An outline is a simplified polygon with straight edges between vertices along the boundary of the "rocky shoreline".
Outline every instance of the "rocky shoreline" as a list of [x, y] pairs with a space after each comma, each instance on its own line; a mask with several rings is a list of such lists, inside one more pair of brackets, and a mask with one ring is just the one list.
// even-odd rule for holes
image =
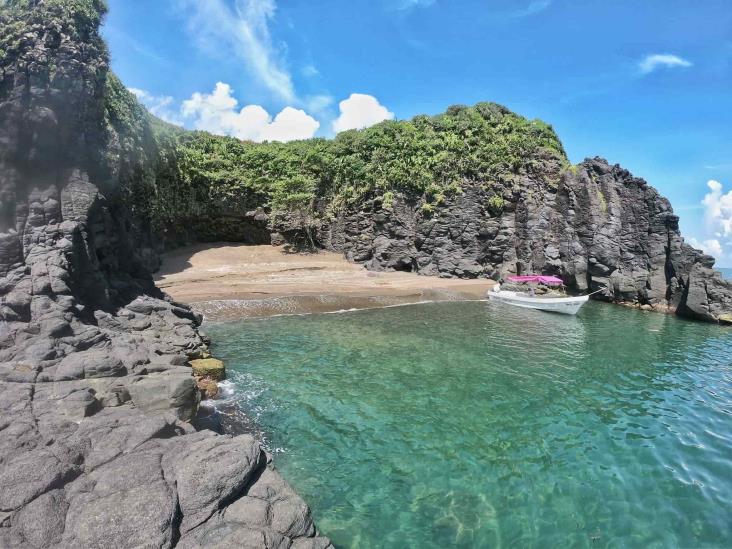
[[329, 540], [318, 535], [306, 504], [278, 474], [259, 442], [252, 435], [229, 436], [194, 427], [201, 397], [190, 362], [208, 358], [206, 340], [199, 332], [200, 316], [161, 293], [153, 284], [149, 267], [157, 262], [148, 244], [152, 235], [128, 202], [140, 167], [130, 148], [131, 135], [112, 104], [106, 49], [97, 31], [103, 12], [101, 3], [33, 2], [2, 7], [0, 14], [2, 65], [0, 84], [0, 548], [244, 547], [331, 548]]
[[[3, 240], [3, 285], [0, 363], [2, 422], [0, 426], [0, 547], [29, 547], [329, 547], [329, 540], [317, 536], [308, 508], [272, 467], [271, 459], [251, 435], [227, 436], [193, 427], [201, 396], [193, 376], [195, 364], [202, 379], [220, 377], [219, 365], [208, 357], [206, 341], [198, 331], [200, 317], [156, 291], [149, 279], [134, 279], [121, 268], [118, 276], [108, 276], [97, 257], [118, 257], [125, 248], [111, 248], [112, 236], [90, 216], [95, 209], [108, 213], [106, 200], [90, 183], [75, 176], [60, 192], [28, 196], [28, 211], [40, 213], [25, 218], [23, 255], [12, 254], [13, 232]], [[122, 295], [138, 294], [124, 305], [107, 310], [102, 303], [114, 288]], [[96, 282], [105, 290], [99, 294], [89, 292]]]
[[[99, 0], [68, 2], [32, 0], [2, 4], [0, 17], [0, 281], [0, 546], [11, 548], [218, 547], [329, 548], [332, 544], [317, 532], [308, 507], [275, 470], [268, 455], [252, 435], [229, 436], [194, 427], [203, 388], [210, 396], [221, 366], [210, 361], [206, 338], [199, 332], [200, 316], [156, 289], [150, 273], [157, 268], [164, 235], [156, 223], [184, 210], [215, 212], [216, 204], [196, 204], [198, 189], [183, 188], [174, 163], [151, 128], [154, 121], [109, 71], [108, 53], [98, 30], [105, 9]], [[713, 260], [684, 244], [670, 205], [640, 179], [596, 159], [552, 185], [546, 175], [559, 175], [559, 166], [550, 159], [538, 175], [488, 189], [475, 182], [466, 182], [464, 193], [446, 199], [438, 210], [423, 207], [424, 198], [395, 196], [389, 206], [378, 196], [352, 204], [318, 228], [318, 243], [374, 270], [403, 270], [450, 277], [487, 277], [519, 270], [563, 271], [578, 290], [608, 282], [619, 298], [651, 304], [666, 301], [681, 314], [715, 322], [732, 307], [732, 286], [712, 271]], [[242, 209], [243, 218], [227, 216], [225, 225], [247, 242], [298, 234], [270, 223], [265, 213]], [[166, 212], [144, 209], [152, 203], [166, 205]], [[198, 222], [216, 232], [218, 226], [202, 217]]]
[[[31, 322], [25, 331], [14, 335], [26, 338], [25, 353], [16, 353], [9, 362], [4, 352], [0, 385], [2, 408], [0, 495], [0, 547], [276, 547], [329, 548], [329, 540], [317, 536], [308, 508], [272, 467], [271, 459], [252, 435], [226, 436], [206, 430], [196, 431], [189, 421], [194, 420], [201, 397], [186, 358], [205, 354], [207, 348], [197, 331], [197, 321], [186, 308], [144, 295], [114, 315], [98, 315], [96, 328], [73, 321], [68, 324], [64, 335], [53, 329], [54, 314], [47, 315], [44, 327]], [[49, 356], [70, 347], [77, 349], [58, 360]], [[31, 356], [47, 356], [34, 367]], [[26, 337], [33, 329], [38, 337]]]

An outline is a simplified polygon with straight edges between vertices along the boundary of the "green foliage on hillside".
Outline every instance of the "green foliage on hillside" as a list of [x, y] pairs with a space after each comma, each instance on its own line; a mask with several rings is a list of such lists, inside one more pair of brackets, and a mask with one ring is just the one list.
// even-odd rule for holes
[[481, 103], [472, 107], [456, 106], [435, 117], [419, 116], [407, 121], [386, 121], [364, 130], [341, 132], [333, 140], [315, 139], [285, 143], [251, 143], [201, 132], [187, 132], [180, 135], [175, 148], [180, 183], [196, 192], [200, 199], [224, 201], [247, 195], [252, 203], [269, 206], [274, 213], [300, 211], [325, 203], [334, 208], [367, 195], [382, 196], [385, 207], [391, 207], [395, 193], [424, 198], [430, 205], [425, 208], [431, 212], [448, 196], [460, 192], [464, 181], [503, 181], [531, 169], [532, 163], [548, 156], [565, 162], [566, 158], [561, 143], [551, 127], [540, 121], [530, 121], [492, 103]]
[[53, 32], [63, 32], [72, 34], [81, 41], [87, 41], [96, 33], [107, 10], [106, 0], [0, 0], [0, 48], [0, 63], [5, 56], [13, 56], [22, 52], [28, 38], [26, 34], [34, 27], [48, 29], [47, 38], [50, 46], [54, 40]]

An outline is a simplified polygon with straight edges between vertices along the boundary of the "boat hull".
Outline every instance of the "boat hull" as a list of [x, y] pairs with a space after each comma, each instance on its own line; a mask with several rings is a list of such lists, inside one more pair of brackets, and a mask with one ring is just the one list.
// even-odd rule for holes
[[517, 292], [500, 291], [498, 292], [488, 292], [487, 296], [490, 301], [500, 302], [519, 307], [563, 314], [576, 315], [583, 305], [589, 300], [589, 296], [585, 296], [561, 298], [540, 298], [521, 295]]

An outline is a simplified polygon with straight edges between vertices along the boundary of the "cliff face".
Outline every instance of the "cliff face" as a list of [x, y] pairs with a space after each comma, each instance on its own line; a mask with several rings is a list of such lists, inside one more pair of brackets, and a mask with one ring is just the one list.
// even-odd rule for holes
[[497, 278], [512, 273], [537, 272], [560, 275], [574, 292], [608, 287], [605, 299], [674, 311], [685, 316], [718, 323], [732, 315], [732, 288], [712, 268], [714, 259], [684, 244], [671, 205], [644, 181], [597, 157], [572, 167], [554, 130], [542, 122], [527, 120], [494, 103], [480, 103], [472, 107], [454, 106], [441, 115], [383, 122], [365, 130], [344, 132], [331, 140], [317, 139], [287, 143], [249, 143], [199, 132], [179, 132], [165, 145], [166, 169], [144, 201], [127, 200], [148, 213], [158, 245], [194, 241], [231, 240], [254, 243], [284, 242], [298, 248], [323, 247], [343, 252], [350, 259], [377, 270], [408, 270], [427, 275]]
[[556, 159], [549, 158], [532, 174], [527, 172], [506, 183], [464, 182], [463, 190], [436, 208], [425, 209], [423, 198], [400, 196], [385, 205], [382, 198], [373, 198], [348, 207], [320, 230], [319, 241], [374, 270], [404, 270], [446, 277], [501, 277], [511, 274], [532, 273], [557, 274], [574, 292], [609, 288], [605, 299], [642, 304], [674, 311], [680, 315], [714, 322], [732, 311], [732, 285], [712, 269], [715, 260], [684, 243], [678, 228], [678, 220], [669, 203], [655, 189], [618, 166], [612, 166], [600, 158], [591, 159], [565, 170]]
[[223, 436], [191, 427], [200, 398], [187, 361], [207, 354], [205, 342], [197, 328], [200, 321], [188, 308], [171, 302], [153, 286], [148, 269], [155, 261], [150, 231], [138, 204], [155, 183], [140, 177], [157, 158], [142, 157], [142, 151], [155, 151], [144, 128], [131, 133], [135, 120], [110, 119], [107, 55], [97, 30], [104, 6], [94, 1], [17, 0], [1, 4], [0, 20], [0, 547], [200, 547], [227, 546], [328, 547], [328, 540], [317, 536], [307, 507], [274, 470], [261, 446], [250, 436]]

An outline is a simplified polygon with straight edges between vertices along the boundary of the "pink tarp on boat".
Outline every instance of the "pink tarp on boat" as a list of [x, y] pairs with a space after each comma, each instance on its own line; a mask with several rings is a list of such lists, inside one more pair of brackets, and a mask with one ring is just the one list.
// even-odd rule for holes
[[554, 276], [536, 275], [522, 275], [520, 276], [511, 276], [507, 277], [507, 280], [512, 282], [527, 283], [539, 283], [547, 285], [562, 285], [563, 281], [559, 278]]

